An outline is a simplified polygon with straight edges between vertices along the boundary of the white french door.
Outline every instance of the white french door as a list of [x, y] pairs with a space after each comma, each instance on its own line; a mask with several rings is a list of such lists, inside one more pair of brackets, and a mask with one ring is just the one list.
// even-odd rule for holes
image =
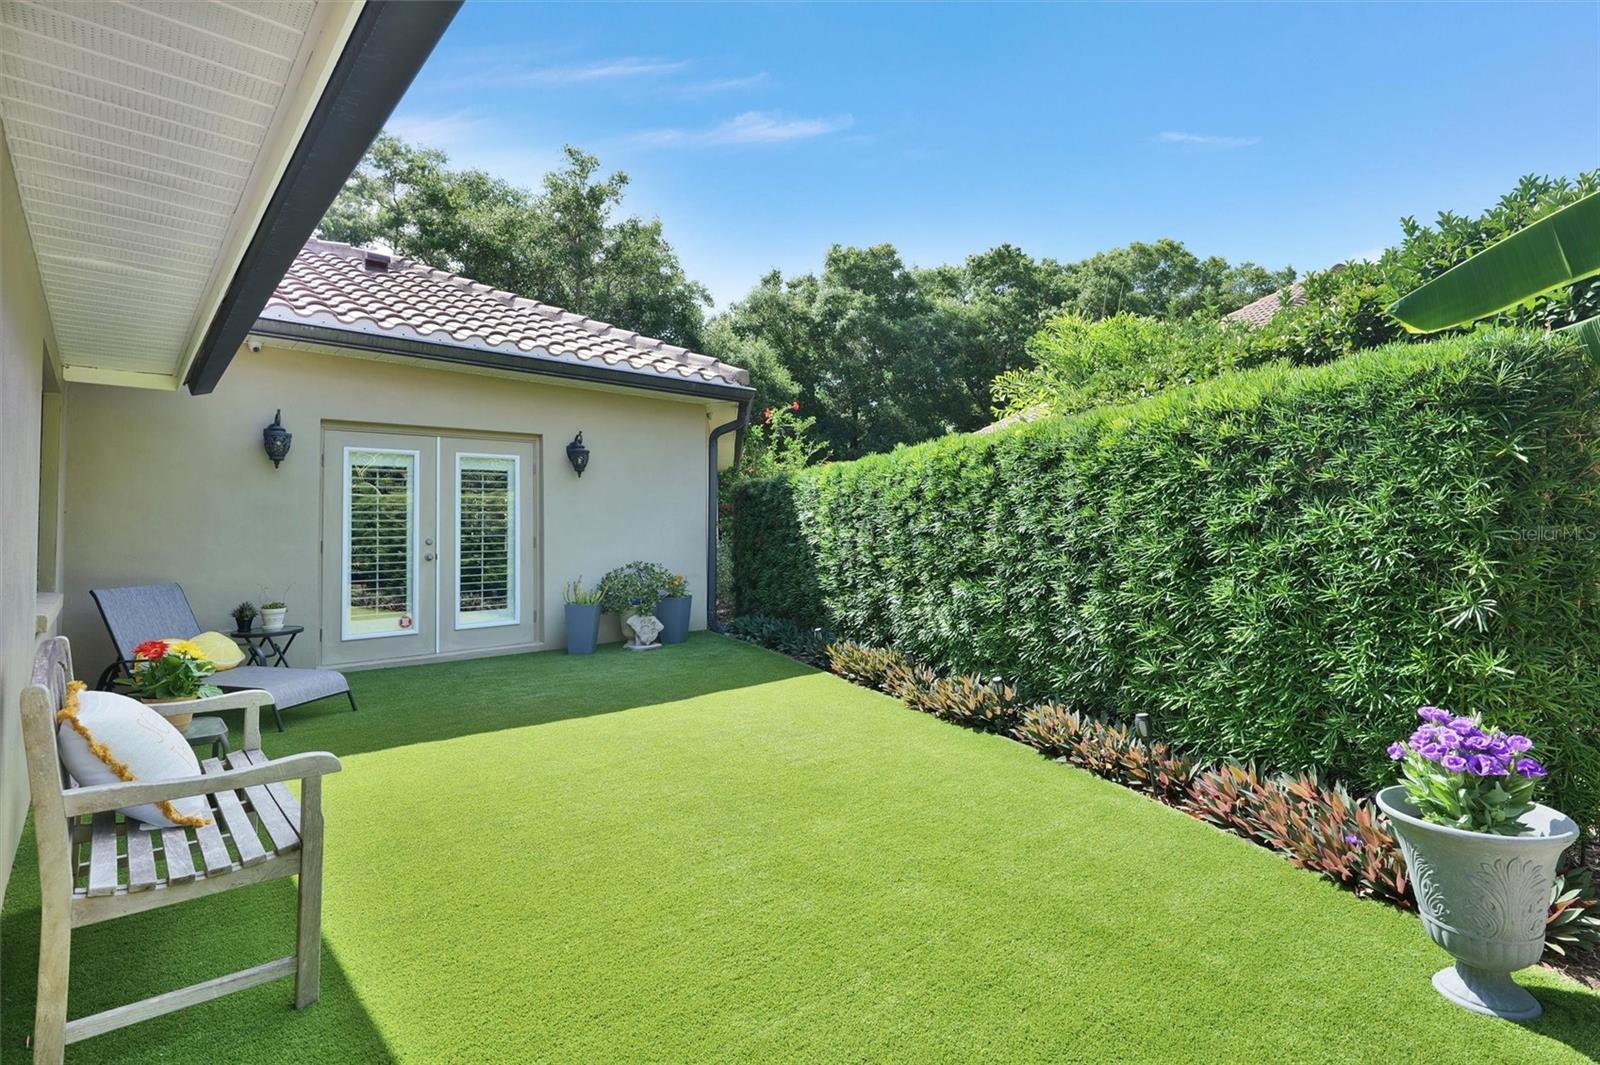
[[530, 441], [330, 429], [324, 433], [324, 488], [322, 658], [328, 664], [364, 663], [531, 644], [536, 640], [537, 570], [535, 550], [535, 445]]

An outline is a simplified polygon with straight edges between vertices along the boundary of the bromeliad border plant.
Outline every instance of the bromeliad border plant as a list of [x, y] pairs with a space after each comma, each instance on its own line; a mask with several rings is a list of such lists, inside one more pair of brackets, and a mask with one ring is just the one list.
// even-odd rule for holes
[[[1014, 715], [1017, 722], [1010, 735], [1044, 755], [1109, 779], [1285, 856], [1291, 863], [1319, 874], [1362, 897], [1376, 899], [1405, 910], [1417, 909], [1413, 885], [1392, 825], [1372, 799], [1352, 795], [1345, 787], [1310, 774], [1268, 776], [1252, 765], [1226, 761], [1202, 767], [1166, 743], [1145, 739], [1123, 724], [1105, 722], [1055, 702], [1021, 705], [1014, 690], [970, 676], [947, 679], [892, 649], [841, 640], [827, 647], [828, 668], [844, 679], [885, 692], [910, 706], [980, 731], [993, 731], [996, 719]], [[1600, 947], [1600, 895], [1586, 869], [1573, 862], [1556, 881], [1549, 904], [1545, 960], [1552, 962]], [[769, 632], [784, 628], [800, 632], [800, 626], [780, 618], [738, 618], [733, 625]], [[1484, 732], [1490, 752], [1500, 750], [1494, 733]], [[1506, 736], [1504, 750], [1523, 747]]]
[[1480, 718], [1455, 715], [1440, 707], [1423, 706], [1416, 712], [1422, 723], [1407, 741], [1391, 743], [1387, 754], [1401, 764], [1406, 793], [1425, 821], [1458, 829], [1502, 835], [1519, 835], [1526, 831], [1519, 819], [1534, 808], [1533, 793], [1547, 772], [1541, 763], [1528, 755], [1534, 745], [1528, 737], [1484, 728]]
[[150, 640], [136, 646], [130, 677], [118, 679], [131, 697], [146, 701], [161, 702], [207, 698], [221, 694], [221, 689], [206, 680], [215, 673], [215, 666], [198, 646], [187, 640]]

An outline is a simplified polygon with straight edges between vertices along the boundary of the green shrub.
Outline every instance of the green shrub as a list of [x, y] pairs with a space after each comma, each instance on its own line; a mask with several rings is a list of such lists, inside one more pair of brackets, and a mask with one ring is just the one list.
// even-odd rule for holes
[[1280, 356], [1276, 348], [1262, 355], [1255, 350], [1257, 334], [1249, 325], [1204, 315], [1175, 321], [1123, 313], [1096, 320], [1069, 313], [1053, 318], [1027, 344], [1033, 365], [1002, 374], [995, 379], [992, 391], [996, 411], [1007, 415], [1027, 412], [1042, 404], [1055, 414], [1076, 413], [1102, 404], [1130, 402], [1170, 388], [1206, 380], [1227, 370], [1254, 366]]
[[822, 629], [802, 625], [788, 619], [757, 615], [735, 618], [726, 628], [729, 635], [779, 652], [820, 668], [827, 667], [830, 638]]
[[1124, 407], [1032, 422], [989, 436], [958, 437], [744, 485], [735, 514], [736, 608], [833, 628], [953, 673], [1002, 674], [1027, 691], [1112, 721], [1149, 711], [1164, 737], [1197, 759], [1252, 761], [1277, 771], [1319, 770], [1354, 787], [1376, 787], [1394, 776], [1383, 749], [1425, 702], [1486, 715], [1552, 751], [1552, 799], [1589, 825], [1600, 823], [1600, 585], [1596, 372], [1570, 338], [1496, 330], [1429, 344], [1389, 346], [1314, 368], [1263, 367]]
[[604, 611], [624, 617], [631, 613], [653, 614], [661, 597], [666, 596], [674, 578], [670, 570], [661, 564], [639, 561], [634, 561], [609, 571], [599, 582], [596, 591]]

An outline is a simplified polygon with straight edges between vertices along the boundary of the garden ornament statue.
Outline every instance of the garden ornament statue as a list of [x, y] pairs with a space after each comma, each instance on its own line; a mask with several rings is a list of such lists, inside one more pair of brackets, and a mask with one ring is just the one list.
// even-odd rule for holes
[[624, 645], [627, 649], [638, 651], [656, 649], [662, 645], [657, 641], [664, 625], [653, 614], [630, 614], [625, 620], [625, 625], [635, 633], [634, 639]]

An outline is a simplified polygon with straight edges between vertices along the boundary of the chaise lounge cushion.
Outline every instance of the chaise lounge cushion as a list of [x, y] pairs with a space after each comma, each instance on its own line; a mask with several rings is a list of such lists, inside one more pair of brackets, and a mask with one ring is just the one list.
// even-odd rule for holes
[[[132, 698], [114, 693], [84, 690], [76, 681], [69, 690], [66, 706], [59, 715], [58, 745], [61, 761], [74, 780], [83, 787], [130, 781], [154, 782], [200, 776], [199, 760], [180, 732], [161, 714]], [[123, 809], [126, 816], [155, 827], [199, 826], [211, 823], [209, 806], [204, 796], [191, 797]]]
[[189, 642], [195, 644], [213, 664], [217, 672], [229, 671], [245, 662], [245, 652], [229, 637], [219, 632], [209, 631], [200, 633], [190, 638]]
[[323, 698], [348, 692], [349, 684], [343, 675], [335, 671], [310, 669], [294, 669], [260, 666], [242, 666], [212, 676], [211, 681], [226, 690], [257, 689], [266, 691], [273, 696], [275, 705], [281, 710]]

